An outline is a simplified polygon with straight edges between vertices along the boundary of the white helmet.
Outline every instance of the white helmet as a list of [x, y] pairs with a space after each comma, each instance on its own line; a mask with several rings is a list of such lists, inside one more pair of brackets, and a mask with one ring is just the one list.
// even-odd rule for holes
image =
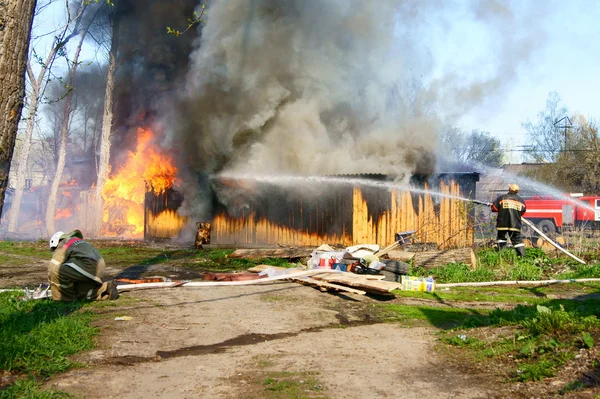
[[55, 249], [58, 245], [61, 237], [64, 233], [65, 232], [59, 231], [55, 233], [54, 234], [49, 241], [49, 245], [50, 249]]

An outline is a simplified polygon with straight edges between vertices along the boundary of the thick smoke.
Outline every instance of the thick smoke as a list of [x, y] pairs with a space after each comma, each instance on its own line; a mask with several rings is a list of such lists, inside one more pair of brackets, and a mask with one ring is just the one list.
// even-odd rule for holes
[[[534, 28], [527, 30], [524, 36], [506, 34], [507, 29], [516, 29], [519, 24], [510, 8], [494, 0], [452, 3], [390, 0], [369, 1], [349, 0], [213, 0], [209, 4], [206, 20], [198, 46], [191, 54], [190, 69], [173, 129], [173, 142], [183, 153], [181, 170], [190, 171], [186, 201], [190, 205], [198, 201], [197, 177], [199, 173], [324, 175], [333, 174], [377, 173], [399, 176], [405, 183], [414, 172], [432, 173], [435, 169], [438, 134], [442, 126], [481, 102], [491, 90], [500, 91], [514, 80], [518, 66], [529, 58]], [[497, 68], [481, 78], [465, 77], [450, 68], [436, 75], [429, 34], [435, 30], [440, 35], [452, 25], [457, 6], [491, 31], [498, 53]]]
[[408, 74], [397, 44], [398, 4], [392, 1], [365, 2], [359, 1], [313, 1], [236, 0], [211, 2], [199, 49], [192, 54], [180, 134], [186, 151], [200, 170], [215, 172], [289, 173], [295, 174], [384, 173], [413, 172], [425, 155], [435, 151], [438, 121], [432, 114], [423, 112], [416, 103], [399, 102], [397, 91]]

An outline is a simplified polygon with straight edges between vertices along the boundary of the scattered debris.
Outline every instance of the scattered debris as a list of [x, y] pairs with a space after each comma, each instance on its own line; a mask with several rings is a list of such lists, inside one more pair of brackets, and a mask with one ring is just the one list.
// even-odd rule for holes
[[402, 290], [409, 291], [415, 291], [434, 292], [436, 287], [435, 280], [431, 277], [420, 277], [406, 276], [402, 276]]
[[289, 268], [261, 264], [253, 267], [249, 269], [247, 269], [248, 272], [255, 273], [259, 273], [267, 269], [281, 270], [281, 271], [285, 270], [289, 270]]
[[115, 280], [117, 283], [130, 284], [151, 283], [156, 282], [168, 282], [173, 281], [167, 277], [157, 276], [155, 277], [150, 277], [138, 279], [120, 278], [116, 278]]
[[256, 273], [246, 272], [220, 272], [218, 273], [203, 273], [201, 278], [205, 281], [236, 281], [255, 280], [264, 277], [261, 275], [257, 275]]
[[115, 321], [127, 321], [132, 320], [132, 317], [128, 316], [119, 316], [114, 318]]
[[312, 286], [319, 289], [324, 292], [326, 291], [343, 292], [347, 292], [359, 295], [365, 295], [366, 291], [356, 289], [337, 284], [333, 284], [315, 279], [310, 277], [300, 277], [296, 278], [292, 277], [291, 280], [298, 282], [305, 285]]
[[31, 300], [35, 300], [39, 299], [52, 298], [52, 293], [49, 285], [43, 287], [41, 283], [38, 287], [33, 290], [30, 290], [27, 288], [24, 289], [24, 295], [21, 299], [26, 300], [24, 301]]
[[312, 276], [313, 279], [323, 281], [328, 283], [347, 286], [366, 291], [366, 292], [374, 294], [388, 294], [392, 291], [403, 287], [400, 283], [369, 279], [364, 276], [351, 273], [341, 272], [328, 272], [320, 274]]

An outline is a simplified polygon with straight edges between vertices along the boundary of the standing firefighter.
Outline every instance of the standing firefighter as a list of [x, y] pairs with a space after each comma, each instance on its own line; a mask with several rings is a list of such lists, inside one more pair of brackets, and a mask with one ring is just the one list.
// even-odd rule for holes
[[524, 200], [517, 194], [520, 188], [517, 184], [510, 184], [508, 193], [500, 196], [492, 203], [491, 207], [492, 211], [498, 213], [496, 226], [497, 228], [497, 238], [498, 250], [507, 246], [507, 239], [510, 240], [518, 256], [524, 256], [525, 252], [523, 240], [521, 233], [521, 227], [522, 223], [521, 219], [526, 210], [526, 206]]
[[69, 233], [58, 232], [53, 235], [49, 244], [53, 255], [48, 268], [53, 300], [70, 301], [82, 299], [94, 300], [117, 299], [118, 291], [114, 280], [107, 282], [102, 281], [105, 269], [105, 263], [103, 258], [96, 248], [83, 239], [82, 233], [77, 229]]

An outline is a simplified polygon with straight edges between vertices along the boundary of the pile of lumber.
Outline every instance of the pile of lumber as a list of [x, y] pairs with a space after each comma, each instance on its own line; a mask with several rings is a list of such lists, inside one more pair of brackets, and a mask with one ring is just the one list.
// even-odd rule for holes
[[[401, 289], [401, 283], [395, 282], [382, 281], [384, 275], [361, 275], [352, 273], [335, 271], [324, 269], [313, 269], [311, 275], [302, 275], [294, 276], [295, 273], [291, 273], [288, 279], [302, 284], [312, 286], [323, 291], [347, 292], [359, 295], [371, 294], [382, 295], [388, 295], [392, 290]], [[285, 270], [285, 268], [281, 268], [265, 265], [260, 265], [247, 270], [256, 273], [272, 268], [275, 270]]]

